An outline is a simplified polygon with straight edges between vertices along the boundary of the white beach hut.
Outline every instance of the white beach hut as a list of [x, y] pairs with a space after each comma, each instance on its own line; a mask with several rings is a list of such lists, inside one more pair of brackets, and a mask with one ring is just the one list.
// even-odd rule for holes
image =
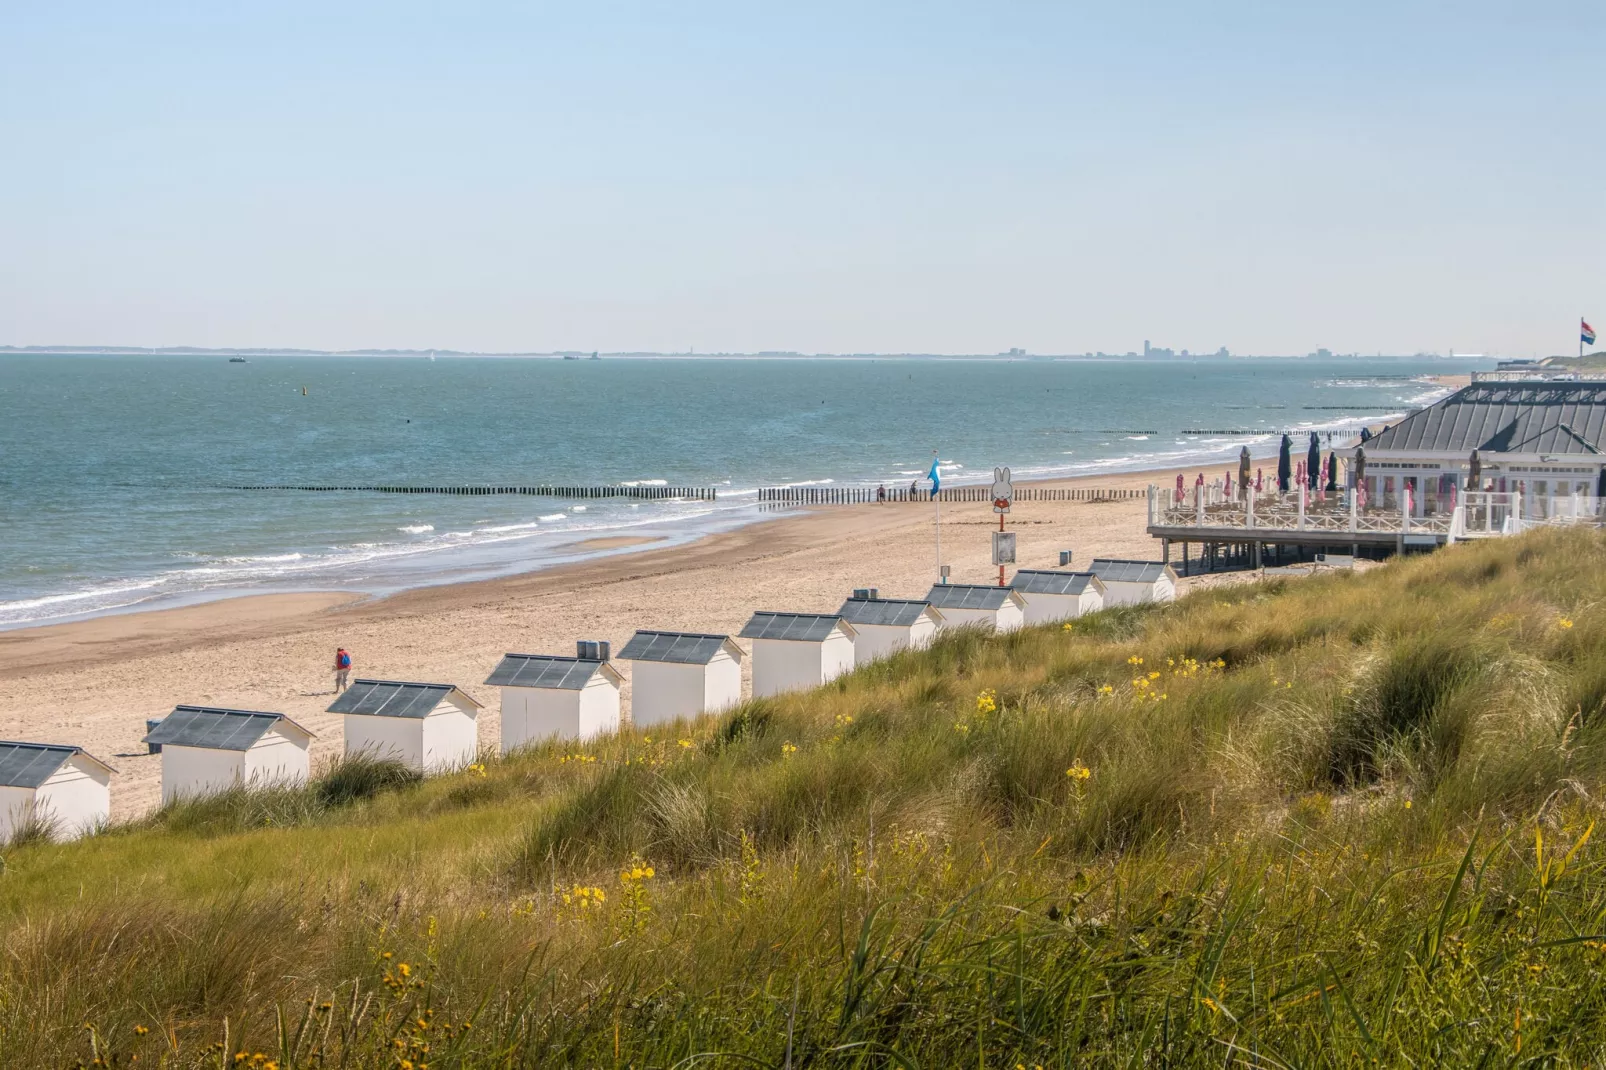
[[754, 697], [765, 697], [791, 691], [817, 687], [854, 668], [856, 629], [836, 614], [787, 613], [762, 611], [755, 613], [738, 636], [750, 640], [752, 649], [752, 693]]
[[580, 643], [578, 657], [508, 653], [485, 683], [501, 688], [501, 750], [504, 754], [550, 737], [583, 740], [618, 731], [621, 715], [620, 690], [623, 679], [607, 658], [607, 643]]
[[1122, 559], [1096, 558], [1092, 562], [1088, 569], [1103, 582], [1106, 589], [1104, 597], [1105, 605], [1118, 605], [1151, 602], [1169, 602], [1175, 599], [1177, 577], [1173, 569], [1164, 562]]
[[636, 632], [621, 650], [618, 659], [632, 662], [632, 724], [642, 727], [722, 710], [737, 704], [741, 698], [741, 665], [745, 653], [728, 635], [641, 630]]
[[855, 664], [861, 664], [890, 655], [902, 649], [922, 649], [928, 646], [943, 622], [943, 616], [926, 601], [906, 599], [882, 599], [875, 589], [865, 589], [844, 602], [837, 614], [855, 629], [854, 648]]
[[162, 745], [162, 802], [179, 798], [196, 797], [237, 787], [286, 786], [305, 783], [309, 774], [309, 746], [314, 734], [281, 713], [179, 705], [146, 736], [143, 742]]
[[398, 761], [419, 773], [432, 774], [463, 767], [475, 761], [478, 749], [477, 714], [482, 705], [453, 685], [357, 679], [326, 711], [343, 715], [344, 752], [347, 756], [362, 754], [375, 758]]
[[114, 770], [77, 746], [0, 741], [0, 846], [9, 841], [17, 830], [36, 820], [46, 823], [54, 836], [71, 840], [108, 823], [110, 808], [109, 781]]
[[1074, 619], [1085, 613], [1102, 609], [1104, 602], [1105, 584], [1092, 572], [1045, 570], [1018, 570], [1009, 585], [1021, 596], [1024, 603], [1024, 621], [1027, 625]]
[[942, 615], [944, 628], [981, 625], [990, 630], [1006, 632], [1018, 629], [1024, 621], [1024, 603], [1019, 594], [1010, 588], [990, 585], [940, 584], [931, 588], [926, 601]]

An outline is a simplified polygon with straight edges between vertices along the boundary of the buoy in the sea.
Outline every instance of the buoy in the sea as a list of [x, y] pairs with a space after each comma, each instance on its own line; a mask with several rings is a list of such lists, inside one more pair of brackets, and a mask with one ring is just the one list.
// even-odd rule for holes
[[308, 392], [307, 393], [307, 388], [303, 385], [302, 392], [303, 396], [307, 396]]

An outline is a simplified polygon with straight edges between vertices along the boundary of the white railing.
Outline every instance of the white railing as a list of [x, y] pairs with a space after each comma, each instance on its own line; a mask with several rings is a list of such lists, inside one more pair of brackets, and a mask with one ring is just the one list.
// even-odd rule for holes
[[1444, 535], [1448, 541], [1519, 533], [1536, 525], [1606, 524], [1606, 498], [1575, 493], [1538, 495], [1531, 490], [1492, 492], [1452, 492], [1434, 495], [1426, 503], [1431, 515], [1413, 516], [1411, 495], [1392, 496], [1385, 505], [1361, 504], [1355, 491], [1315, 492], [1303, 487], [1284, 494], [1268, 491], [1228, 494], [1220, 481], [1186, 489], [1180, 497], [1173, 488], [1149, 488], [1149, 525], [1240, 532], [1358, 532]]

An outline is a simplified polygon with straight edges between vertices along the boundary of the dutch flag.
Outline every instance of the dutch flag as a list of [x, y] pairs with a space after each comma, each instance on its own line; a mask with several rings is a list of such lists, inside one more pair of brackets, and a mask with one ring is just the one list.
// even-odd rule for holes
[[1594, 345], [1596, 338], [1594, 330], [1587, 322], [1581, 319], [1581, 341], [1587, 345]]

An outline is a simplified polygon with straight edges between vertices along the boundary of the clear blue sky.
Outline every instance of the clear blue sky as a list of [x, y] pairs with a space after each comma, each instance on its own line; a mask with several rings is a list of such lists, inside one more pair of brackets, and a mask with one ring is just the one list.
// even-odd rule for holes
[[1579, 313], [1606, 330], [1606, 3], [787, 4], [147, 3], [0, 3], [0, 343], [445, 348], [992, 352], [1018, 345], [1036, 352], [1127, 351], [1143, 343], [1248, 352], [1482, 350], [1521, 354], [1573, 351]]

